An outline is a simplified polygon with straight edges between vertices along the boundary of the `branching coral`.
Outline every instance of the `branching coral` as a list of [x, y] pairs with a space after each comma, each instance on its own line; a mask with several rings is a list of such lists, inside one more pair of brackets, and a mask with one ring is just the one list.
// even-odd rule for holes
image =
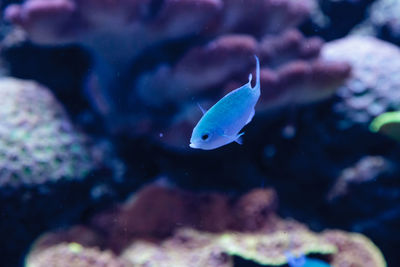
[[48, 182], [55, 182], [61, 179], [67, 180], [84, 178], [95, 167], [85, 143], [85, 138], [73, 126], [64, 110], [53, 96], [47, 89], [31, 81], [25, 81], [9, 78], [1, 78], [0, 83], [0, 97], [2, 101], [0, 108], [0, 187], [10, 186], [15, 187], [22, 185], [28, 186], [42, 184]]
[[[273, 37], [267, 36], [259, 43], [253, 37], [244, 35], [226, 35], [210, 43], [206, 46], [192, 49], [173, 67], [162, 67], [153, 73], [144, 74], [140, 79], [137, 86], [140, 98], [148, 105], [158, 106], [164, 102], [175, 105], [180, 111], [173, 116], [171, 121], [167, 120], [150, 122], [146, 116], [137, 116], [141, 125], [148, 121], [147, 127], [154, 128], [151, 132], [162, 132], [166, 143], [183, 146], [190, 136], [190, 131], [197, 121], [200, 114], [196, 102], [203, 102], [208, 106], [226, 93], [242, 85], [252, 66], [252, 54], [259, 54], [262, 66], [261, 73], [261, 86], [262, 90], [260, 102], [257, 107], [260, 112], [289, 105], [307, 104], [325, 99], [333, 95], [337, 87], [348, 77], [350, 69], [347, 64], [335, 62], [325, 62], [318, 57], [323, 42], [317, 38], [305, 38], [299, 32], [292, 30]], [[224, 90], [216, 90], [216, 88], [224, 88]], [[163, 122], [169, 123], [163, 126]], [[194, 96], [196, 100], [192, 100]]]
[[[332, 95], [336, 88], [349, 75], [349, 67], [342, 63], [327, 63], [317, 57], [323, 42], [315, 38], [307, 39], [291, 29], [307, 17], [313, 5], [313, 1], [264, 0], [251, 2], [244, 8], [239, 0], [166, 1], [156, 4], [151, 1], [116, 1], [111, 4], [106, 1], [79, 1], [65, 0], [53, 1], [51, 5], [39, 0], [29, 0], [23, 4], [10, 6], [5, 13], [8, 19], [24, 28], [35, 42], [49, 44], [78, 43], [94, 51], [97, 59], [96, 70], [89, 80], [87, 92], [92, 103], [104, 117], [110, 129], [114, 132], [136, 136], [145, 134], [171, 146], [186, 147], [190, 131], [197, 119], [196, 102], [203, 102], [207, 105], [214, 103], [225, 93], [246, 80], [252, 66], [252, 55], [259, 54], [263, 66], [262, 75], [263, 99], [259, 109], [264, 110], [292, 103], [307, 103], [324, 99]], [[136, 61], [138, 54], [150, 54], [151, 62]], [[163, 48], [171, 52], [172, 58], [157, 58]], [[50, 25], [45, 22], [55, 16], [57, 20]], [[133, 63], [133, 74], [129, 69]], [[179, 51], [173, 45], [179, 45]]]

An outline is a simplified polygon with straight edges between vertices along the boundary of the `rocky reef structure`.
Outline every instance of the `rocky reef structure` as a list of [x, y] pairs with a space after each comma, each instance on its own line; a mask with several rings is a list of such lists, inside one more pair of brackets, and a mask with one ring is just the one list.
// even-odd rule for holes
[[[256, 263], [261, 266], [276, 266], [285, 264], [288, 260], [285, 252], [289, 251], [294, 255], [308, 254], [321, 257], [332, 266], [352, 266], [385, 267], [386, 264], [380, 252], [370, 240], [360, 234], [351, 234], [340, 231], [328, 230], [318, 234], [311, 231], [301, 224], [295, 221], [278, 217], [275, 213], [277, 200], [275, 192], [270, 189], [256, 189], [238, 198], [234, 198], [223, 194], [205, 193], [197, 194], [157, 185], [151, 185], [136, 193], [133, 198], [112, 212], [116, 217], [108, 215], [95, 218], [90, 228], [80, 226], [64, 231], [46, 234], [35, 243], [27, 260], [28, 265], [41, 259], [41, 264], [31, 265], [41, 267], [50, 262], [50, 255], [59, 254], [65, 265], [54, 265], [54, 267], [67, 266], [69, 256], [73, 262], [81, 257], [89, 261], [91, 255], [98, 255], [97, 260], [104, 259], [113, 263], [107, 266], [235, 266], [233, 256]], [[127, 235], [122, 239], [110, 233], [121, 231], [123, 226]], [[113, 247], [114, 254], [103, 249], [109, 249], [111, 244], [116, 242], [120, 245]], [[145, 227], [148, 231], [136, 230]], [[125, 261], [129, 265], [120, 265]], [[163, 202], [163, 207], [158, 206]], [[117, 262], [115, 255], [119, 257]]]
[[[111, 3], [86, 1], [80, 2], [68, 0], [49, 3], [36, 0], [28, 0], [24, 4], [9, 6], [4, 13], [6, 18], [25, 29], [31, 40], [41, 45], [79, 44], [93, 52], [95, 65], [94, 71], [88, 80], [87, 90], [90, 101], [105, 120], [111, 132], [127, 134], [133, 137], [147, 135], [171, 147], [185, 148], [191, 130], [199, 117], [197, 103], [202, 103], [206, 106], [216, 102], [224, 93], [244, 83], [254, 67], [252, 56], [258, 54], [262, 63], [261, 81], [264, 92], [260, 110], [265, 110], [290, 104], [309, 103], [328, 98], [349, 74], [350, 69], [347, 64], [326, 62], [318, 57], [323, 42], [317, 38], [306, 38], [292, 28], [308, 17], [314, 1], [254, 1], [244, 11], [239, 1], [165, 1], [156, 6], [148, 1], [119, 1]], [[159, 53], [167, 50], [170, 58], [165, 58]], [[98, 40], [108, 40], [106, 44]], [[262, 16], [269, 18], [261, 21]], [[179, 51], [174, 45], [180, 45]]]

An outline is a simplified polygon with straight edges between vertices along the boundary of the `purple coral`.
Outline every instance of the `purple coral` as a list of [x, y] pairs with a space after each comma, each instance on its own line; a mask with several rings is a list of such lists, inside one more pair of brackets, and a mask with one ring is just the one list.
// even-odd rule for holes
[[47, 182], [55, 182], [61, 179], [77, 179], [85, 177], [94, 167], [90, 154], [85, 145], [85, 138], [73, 126], [69, 120], [67, 114], [54, 97], [47, 89], [31, 81], [25, 81], [9, 78], [1, 78], [0, 83], [0, 97], [2, 101], [0, 108], [0, 186], [18, 186], [23, 185], [27, 186], [41, 184]]
[[[57, 0], [50, 3], [40, 0], [28, 0], [24, 4], [9, 6], [5, 13], [7, 19], [23, 27], [28, 33], [31, 39], [40, 44], [55, 44], [78, 43], [93, 51], [96, 59], [95, 71], [88, 80], [88, 92], [91, 102], [104, 117], [110, 130], [135, 136], [144, 134], [152, 136], [164, 143], [177, 147], [185, 147], [191, 130], [198, 118], [194, 113], [196, 102], [214, 103], [227, 91], [246, 80], [252, 66], [252, 55], [259, 54], [263, 66], [262, 77], [264, 95], [260, 109], [267, 109], [293, 103], [308, 103], [329, 97], [350, 71], [348, 66], [341, 63], [326, 63], [317, 57], [323, 42], [315, 38], [307, 39], [295, 31], [287, 31], [301, 22], [309, 15], [314, 5], [313, 0], [303, 1], [275, 0], [252, 1], [243, 9], [243, 2], [238, 0], [188, 0], [182, 1], [168, 0], [156, 5], [150, 1], [89, 1]], [[163, 60], [146, 71], [139, 69], [136, 75], [130, 75], [129, 66], [137, 62], [136, 57], [147, 49], [182, 39], [191, 40], [187, 47], [177, 53], [175, 63]], [[55, 23], [45, 23], [55, 17]], [[195, 42], [207, 44], [193, 46]], [[256, 39], [266, 36], [261, 42]], [[128, 77], [121, 79], [120, 75]]]
[[184, 147], [190, 135], [191, 130], [197, 121], [199, 114], [197, 104], [204, 102], [207, 107], [228, 92], [242, 85], [252, 70], [252, 57], [254, 53], [259, 54], [262, 67], [261, 72], [261, 85], [262, 91], [260, 101], [256, 108], [260, 111], [268, 110], [293, 104], [305, 104], [320, 101], [333, 95], [338, 87], [349, 76], [350, 70], [349, 65], [342, 62], [328, 62], [321, 59], [319, 53], [323, 43], [319, 38], [305, 38], [297, 30], [291, 30], [278, 35], [266, 37], [260, 42], [248, 35], [227, 35], [215, 40], [203, 47], [195, 47], [173, 66], [163, 66], [153, 72], [142, 74], [136, 87], [140, 97], [147, 105], [157, 107], [166, 103], [175, 104], [178, 110], [166, 126], [159, 122], [153, 121], [150, 127], [161, 126], [156, 132], [163, 132], [164, 142]]

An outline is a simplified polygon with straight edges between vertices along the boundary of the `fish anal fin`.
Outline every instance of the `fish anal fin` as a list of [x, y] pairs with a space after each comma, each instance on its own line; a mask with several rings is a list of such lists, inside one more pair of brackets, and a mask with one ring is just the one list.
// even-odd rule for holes
[[242, 135], [244, 135], [244, 131], [243, 133], [238, 134], [235, 140], [235, 142], [241, 145], [243, 144], [243, 140]]

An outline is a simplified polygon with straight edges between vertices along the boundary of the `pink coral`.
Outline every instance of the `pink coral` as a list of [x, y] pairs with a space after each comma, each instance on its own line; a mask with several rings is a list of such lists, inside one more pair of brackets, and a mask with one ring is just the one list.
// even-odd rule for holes
[[[71, 43], [78, 43], [90, 49], [95, 56], [95, 70], [88, 80], [87, 92], [93, 105], [103, 116], [110, 130], [116, 133], [127, 133], [134, 136], [145, 134], [173, 147], [186, 147], [191, 130], [198, 119], [196, 102], [203, 102], [210, 106], [228, 91], [247, 81], [247, 75], [254, 67], [253, 54], [259, 55], [262, 65], [262, 98], [258, 110], [265, 110], [290, 104], [302, 104], [321, 100], [331, 96], [336, 88], [349, 75], [349, 67], [342, 63], [328, 63], [318, 58], [323, 42], [317, 38], [306, 38], [293, 29], [309, 15], [314, 5], [314, 1], [266, 0], [253, 0], [245, 5], [239, 0], [168, 0], [156, 2], [148, 0], [91, 1], [87, 0], [29, 0], [21, 5], [10, 5], [4, 13], [7, 19], [24, 28], [35, 43], [53, 45]], [[168, 49], [168, 44], [179, 44], [181, 49], [172, 49], [173, 59], [151, 59], [155, 61], [142, 69], [137, 56], [156, 48]], [[130, 66], [134, 66], [134, 76]], [[55, 18], [54, 23], [47, 23]]]

